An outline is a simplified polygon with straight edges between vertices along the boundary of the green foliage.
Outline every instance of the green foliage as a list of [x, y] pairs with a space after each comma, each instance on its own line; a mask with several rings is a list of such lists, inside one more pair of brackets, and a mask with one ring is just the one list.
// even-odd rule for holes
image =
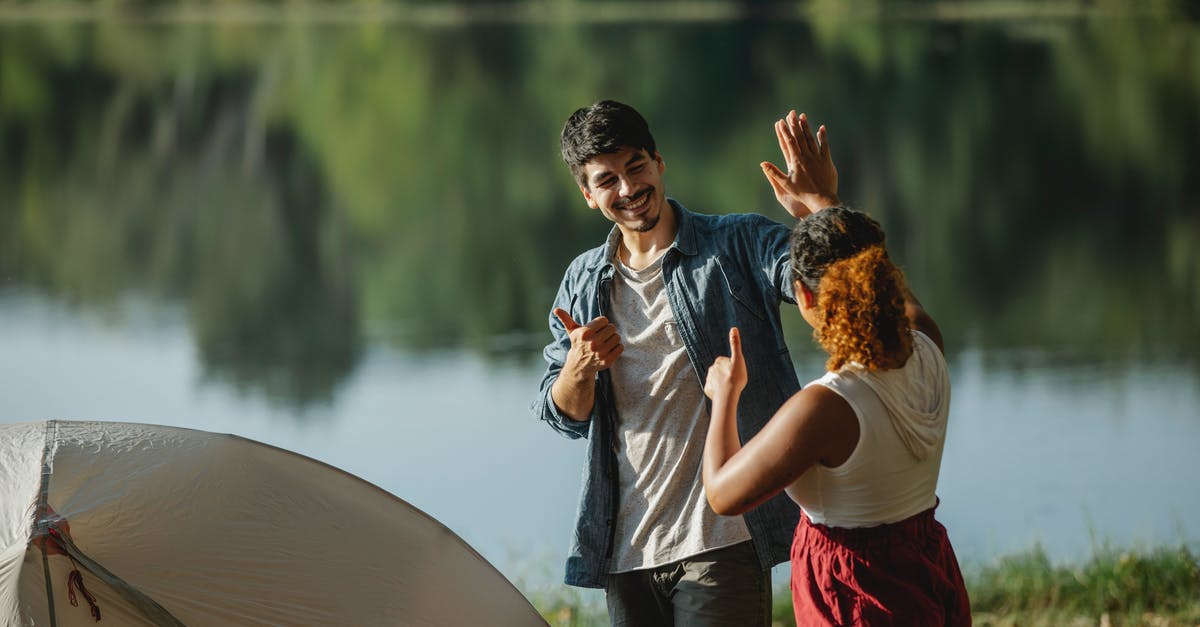
[[[1082, 565], [1055, 565], [1039, 545], [1021, 553], [1005, 556], [967, 573], [966, 579], [975, 625], [1093, 625], [1102, 620], [1115, 625], [1191, 626], [1200, 621], [1200, 565], [1193, 549], [1183, 545], [1145, 550], [1101, 547]], [[533, 590], [518, 584], [552, 626], [571, 627], [607, 624], [602, 599], [584, 598], [579, 590], [563, 586]], [[795, 627], [791, 595], [786, 581], [776, 586], [773, 594], [772, 623], [777, 627]]]
[[1146, 612], [1191, 621], [1200, 620], [1200, 565], [1192, 548], [1183, 545], [1176, 547], [1162, 547], [1149, 551], [1102, 547], [1084, 564], [1077, 566], [1054, 565], [1040, 546], [1022, 554], [1006, 557], [968, 577], [968, 586], [974, 612], [991, 616], [1032, 615], [1054, 613], [1064, 616], [1116, 617], [1128, 624], [1137, 624]]
[[1200, 28], [1165, 9], [1120, 20], [1083, 14], [1057, 19], [942, 20], [834, 10], [817, 3], [802, 21], [750, 20], [736, 22], [566, 21], [450, 26], [362, 23], [315, 25], [298, 21], [160, 24], [131, 21], [0, 23], [0, 190], [0, 287], [32, 289], [80, 306], [113, 310], [131, 292], [185, 307], [209, 374], [299, 405], [328, 398], [357, 362], [365, 333], [416, 351], [463, 346], [492, 356], [536, 361], [554, 290], [569, 259], [603, 239], [609, 224], [587, 209], [557, 155], [559, 125], [573, 109], [605, 96], [630, 101], [649, 118], [667, 163], [666, 190], [696, 210], [759, 211], [783, 220], [757, 165], [779, 159], [770, 124], [793, 106], [829, 127], [845, 200], [880, 217], [912, 284], [942, 325], [950, 347], [1050, 346], [1056, 352], [1191, 360], [1200, 350], [1200, 185], [1187, 166], [1199, 162]]

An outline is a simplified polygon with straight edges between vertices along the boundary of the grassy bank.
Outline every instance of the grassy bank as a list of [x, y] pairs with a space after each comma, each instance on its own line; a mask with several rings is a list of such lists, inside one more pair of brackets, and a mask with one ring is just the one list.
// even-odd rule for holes
[[1099, 548], [1086, 564], [1074, 566], [1054, 565], [1039, 546], [1022, 554], [1002, 558], [996, 563], [968, 573], [968, 585], [977, 625], [1200, 625], [1200, 564], [1194, 551], [1183, 545], [1174, 548], [1163, 547], [1150, 551], [1124, 550], [1108, 547]]
[[[1200, 566], [1195, 549], [1182, 545], [1146, 550], [1100, 547], [1085, 564], [1073, 565], [1054, 564], [1040, 546], [1019, 554], [1003, 557], [988, 565], [967, 565], [964, 569], [976, 626], [1118, 626], [1191, 627], [1200, 625]], [[570, 590], [531, 594], [532, 602], [554, 627], [586, 627], [608, 624], [601, 597], [588, 597]], [[777, 626], [794, 626], [790, 593], [785, 584], [775, 590], [773, 614]]]

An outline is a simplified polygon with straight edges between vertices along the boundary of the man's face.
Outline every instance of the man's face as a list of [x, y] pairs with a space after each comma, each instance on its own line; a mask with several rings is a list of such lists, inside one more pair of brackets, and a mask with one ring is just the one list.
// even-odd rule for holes
[[617, 152], [599, 155], [585, 163], [582, 171], [585, 183], [579, 187], [590, 207], [599, 209], [608, 219], [626, 231], [649, 232], [656, 226], [663, 211], [667, 209], [661, 176], [666, 166], [658, 153], [649, 154], [643, 149], [623, 148]]

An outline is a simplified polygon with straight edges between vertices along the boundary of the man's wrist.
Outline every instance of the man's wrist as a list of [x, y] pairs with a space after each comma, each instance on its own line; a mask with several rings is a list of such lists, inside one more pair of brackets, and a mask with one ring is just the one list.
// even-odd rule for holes
[[836, 193], [831, 194], [815, 194], [806, 199], [806, 203], [814, 213], [827, 208], [841, 205], [840, 199]]
[[595, 381], [596, 371], [585, 366], [568, 359], [563, 368], [560, 377], [565, 375], [569, 383], [577, 385], [589, 385]]

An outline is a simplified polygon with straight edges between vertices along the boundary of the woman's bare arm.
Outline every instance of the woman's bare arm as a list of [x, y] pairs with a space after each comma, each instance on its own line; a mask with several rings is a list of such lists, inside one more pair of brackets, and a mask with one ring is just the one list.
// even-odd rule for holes
[[844, 462], [857, 444], [859, 433], [858, 421], [850, 405], [836, 393], [823, 386], [811, 386], [792, 396], [776, 413], [764, 428], [743, 447], [738, 440], [736, 421], [737, 402], [746, 380], [745, 366], [741, 353], [739, 337], [735, 328], [730, 335], [731, 358], [719, 357], [710, 369], [705, 388], [713, 407], [702, 465], [702, 477], [708, 501], [715, 512], [722, 515], [734, 515], [744, 513], [777, 494], [817, 462], [835, 466]]

